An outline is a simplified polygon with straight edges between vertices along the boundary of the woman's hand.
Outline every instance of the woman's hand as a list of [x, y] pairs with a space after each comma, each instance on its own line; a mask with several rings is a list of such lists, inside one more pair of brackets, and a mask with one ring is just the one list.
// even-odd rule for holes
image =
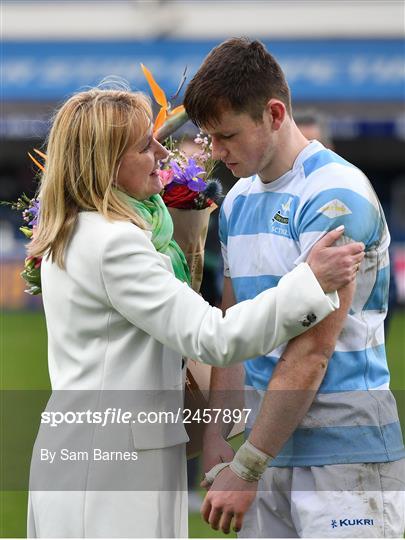
[[357, 272], [364, 257], [364, 251], [365, 247], [362, 242], [354, 242], [341, 246], [332, 246], [340, 238], [344, 231], [344, 227], [341, 226], [336, 229], [328, 233], [315, 244], [308, 257], [307, 261], [325, 293], [332, 292], [343, 287], [355, 279]]

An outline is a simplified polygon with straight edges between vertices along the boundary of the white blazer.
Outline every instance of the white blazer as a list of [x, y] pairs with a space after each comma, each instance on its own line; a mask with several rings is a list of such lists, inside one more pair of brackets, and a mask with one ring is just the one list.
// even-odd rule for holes
[[[182, 408], [182, 355], [217, 366], [225, 366], [268, 352], [302, 332], [331, 313], [339, 304], [337, 294], [325, 295], [308, 265], [303, 263], [281, 279], [277, 287], [262, 293], [254, 299], [234, 305], [223, 317], [221, 310], [212, 307], [189, 287], [174, 277], [170, 258], [157, 252], [150, 239], [151, 234], [127, 222], [109, 222], [97, 212], [80, 212], [76, 229], [66, 251], [66, 269], [62, 270], [48, 258], [42, 262], [42, 292], [48, 332], [48, 362], [53, 395], [48, 405], [49, 410], [62, 401], [66, 410], [77, 410], [80, 395], [89, 391], [98, 408], [106, 408], [109, 394], [130, 396], [130, 410]], [[66, 485], [72, 480], [69, 468], [53, 469], [46, 463], [39, 463], [38, 453], [41, 447], [53, 444], [55, 448], [81, 439], [80, 426], [70, 425], [68, 432], [57, 429], [49, 431], [42, 425], [35, 445], [31, 474], [31, 488], [43, 493], [31, 498], [31, 534], [40, 534], [40, 530], [51, 530], [50, 536], [82, 536], [82, 529], [63, 528], [60, 518], [55, 520], [57, 529], [43, 529], [51, 518], [50, 505], [55, 504], [54, 515], [59, 515], [64, 501], [71, 499], [71, 495], [56, 503], [57, 498], [44, 495], [60, 471], [61, 482], [52, 488], [61, 491], [72, 489], [81, 492], [92, 491], [94, 497], [106, 500], [97, 482], [103, 480], [90, 463], [77, 465], [79, 485]], [[132, 423], [112, 442], [126, 445], [126, 449], [144, 451], [167, 450], [188, 440], [181, 418], [176, 424], [160, 423], [150, 426]], [[107, 519], [120, 530], [123, 510], [122, 501]], [[111, 445], [98, 425], [92, 427], [91, 445], [103, 441]], [[137, 474], [135, 465], [125, 478], [136, 485]], [[111, 482], [111, 490], [120, 491], [113, 483], [117, 474], [113, 471], [107, 482]], [[149, 404], [144, 401], [145, 391], [154, 392]], [[72, 527], [72, 519], [66, 518], [66, 526]], [[84, 523], [78, 515], [78, 524]]]
[[174, 278], [170, 258], [157, 252], [150, 240], [150, 234], [127, 222], [109, 222], [96, 212], [81, 212], [79, 216], [78, 224], [66, 253], [66, 271], [46, 259], [42, 264], [42, 293], [47, 323], [49, 348], [49, 372], [53, 389], [166, 389], [181, 385], [181, 354], [216, 366], [223, 367], [255, 356], [264, 354], [306, 330], [314, 319], [317, 323], [338, 307], [338, 295], [325, 295], [307, 264], [302, 264], [281, 279], [278, 286], [262, 293], [254, 299], [237, 304], [228, 310], [224, 318], [220, 309], [212, 307], [185, 284]]

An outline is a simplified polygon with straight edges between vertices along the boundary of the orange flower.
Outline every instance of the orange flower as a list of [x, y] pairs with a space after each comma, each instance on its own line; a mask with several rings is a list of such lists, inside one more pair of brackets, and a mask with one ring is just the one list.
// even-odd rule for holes
[[172, 110], [170, 104], [167, 100], [166, 95], [163, 89], [158, 85], [149, 69], [145, 65], [141, 64], [141, 68], [148, 83], [152, 93], [155, 100], [161, 107], [154, 124], [153, 133], [155, 134], [165, 123], [167, 119], [173, 117], [178, 114], [184, 112], [184, 106], [180, 105]]
[[[28, 152], [29, 157], [40, 170], [43, 171], [45, 170], [44, 165], [41, 164], [33, 155]], [[45, 160], [47, 159], [46, 154], [45, 154], [37, 149], [34, 148], [33, 150], [40, 156]]]

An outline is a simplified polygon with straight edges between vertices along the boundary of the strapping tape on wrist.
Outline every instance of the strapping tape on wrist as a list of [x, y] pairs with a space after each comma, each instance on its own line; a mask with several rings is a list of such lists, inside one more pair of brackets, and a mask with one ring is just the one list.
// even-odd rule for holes
[[239, 449], [235, 455], [232, 462], [230, 464], [230, 469], [239, 477], [248, 482], [254, 482], [259, 480], [266, 469], [268, 464], [272, 457], [258, 449], [249, 442], [247, 439], [244, 444]]

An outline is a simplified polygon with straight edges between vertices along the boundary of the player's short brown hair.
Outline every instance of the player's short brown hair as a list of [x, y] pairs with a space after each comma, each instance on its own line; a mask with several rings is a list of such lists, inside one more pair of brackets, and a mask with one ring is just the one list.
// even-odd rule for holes
[[191, 120], [198, 126], [205, 126], [218, 120], [223, 109], [230, 109], [236, 112], [246, 112], [256, 121], [261, 120], [264, 108], [269, 99], [276, 98], [283, 102], [291, 117], [291, 102], [290, 91], [282, 69], [273, 56], [267, 51], [262, 43], [258, 41], [251, 41], [246, 38], [232, 38], [215, 47], [205, 59], [202, 65], [189, 84], [185, 94], [184, 105]]

